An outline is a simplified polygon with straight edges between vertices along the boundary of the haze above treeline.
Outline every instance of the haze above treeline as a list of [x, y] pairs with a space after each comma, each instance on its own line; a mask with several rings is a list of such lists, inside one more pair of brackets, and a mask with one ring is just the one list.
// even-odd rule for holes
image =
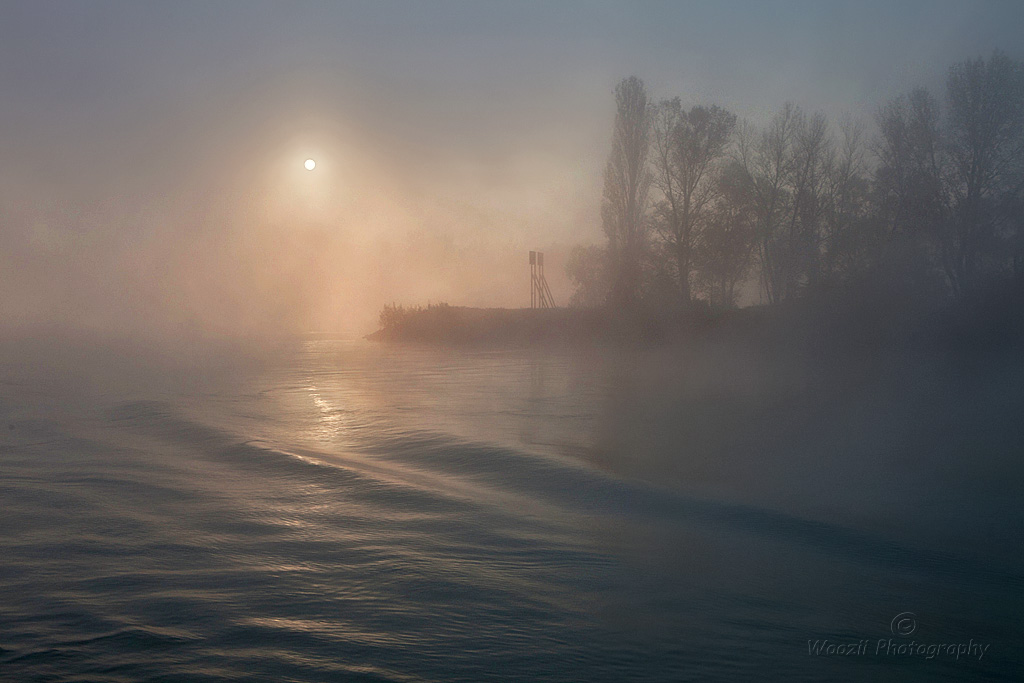
[[[603, 174], [612, 145], [616, 83], [631, 73], [643, 78], [651, 103], [679, 96], [682, 110], [717, 105], [762, 131], [790, 101], [809, 116], [823, 112], [834, 135], [844, 115], [862, 123], [866, 145], [876, 139], [878, 109], [917, 86], [928, 87], [942, 108], [949, 65], [1002, 51], [1019, 61], [1024, 8], [1018, 3], [673, 3], [636, 5], [608, 3], [516, 3], [190, 4], [165, 6], [106, 3], [71, 5], [44, 2], [5, 6], [0, 12], [0, 81], [5, 99], [0, 115], [0, 297], [4, 333], [56, 328], [149, 338], [254, 335], [321, 330], [357, 335], [370, 331], [385, 302], [519, 307], [529, 302], [527, 251], [543, 249], [556, 301], [567, 303], [573, 288], [563, 269], [573, 245], [602, 243]], [[306, 157], [318, 160], [315, 173], [301, 168]]]

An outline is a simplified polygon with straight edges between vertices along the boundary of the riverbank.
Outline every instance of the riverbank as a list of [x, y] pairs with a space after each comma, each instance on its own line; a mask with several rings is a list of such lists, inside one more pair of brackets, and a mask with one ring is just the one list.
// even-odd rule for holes
[[660, 342], [709, 330], [725, 324], [734, 325], [761, 320], [766, 312], [763, 307], [727, 311], [715, 314], [705, 310], [695, 310], [686, 314], [669, 317], [615, 315], [612, 310], [566, 308], [538, 309], [474, 308], [442, 305], [419, 309], [406, 309], [391, 317], [389, 324], [364, 338], [378, 342], [409, 342], [448, 345], [476, 345], [519, 346], [600, 343], [620, 341]]
[[840, 357], [868, 360], [879, 352], [920, 353], [935, 351], [973, 356], [984, 350], [1024, 346], [1024, 283], [1008, 283], [967, 301], [939, 303], [926, 300], [887, 296], [874, 289], [799, 300], [771, 306], [758, 306], [718, 311], [698, 306], [681, 312], [645, 311], [626, 313], [607, 308], [505, 309], [434, 305], [424, 308], [391, 307], [381, 321], [387, 324], [364, 338], [375, 342], [417, 343], [450, 346], [573, 346], [611, 343], [673, 345], [696, 343], [738, 345], [760, 353], [781, 353], [801, 362], [818, 356], [833, 361]]

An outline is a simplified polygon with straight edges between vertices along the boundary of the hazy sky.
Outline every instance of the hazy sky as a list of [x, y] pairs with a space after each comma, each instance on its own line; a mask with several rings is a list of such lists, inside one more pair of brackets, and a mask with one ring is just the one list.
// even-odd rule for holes
[[[644, 78], [655, 97], [680, 95], [686, 104], [717, 103], [759, 123], [788, 100], [835, 117], [845, 112], [867, 119], [887, 99], [920, 84], [940, 91], [950, 63], [1001, 48], [1017, 59], [1024, 57], [1024, 1], [1001, 2], [400, 2], [4, 3], [0, 12], [0, 298], [6, 327], [58, 323], [120, 333], [248, 333], [270, 328], [369, 331], [384, 301], [516, 306], [529, 300], [525, 250], [546, 248], [555, 299], [568, 299], [560, 258], [570, 244], [598, 241], [601, 170], [608, 152], [615, 82], [632, 73]], [[307, 156], [319, 162], [312, 174], [301, 169]]]

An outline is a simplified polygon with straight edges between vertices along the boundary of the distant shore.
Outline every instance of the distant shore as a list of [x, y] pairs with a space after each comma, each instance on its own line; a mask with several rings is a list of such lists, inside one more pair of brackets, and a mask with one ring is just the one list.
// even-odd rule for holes
[[848, 296], [821, 297], [776, 305], [714, 311], [702, 306], [672, 313], [645, 311], [624, 314], [609, 308], [506, 309], [435, 305], [424, 308], [391, 307], [391, 316], [382, 316], [382, 327], [364, 338], [374, 342], [418, 343], [449, 346], [571, 346], [612, 343], [642, 344], [738, 343], [759, 353], [771, 350], [798, 355], [798, 350], [813, 354], [856, 356], [870, 355], [885, 348], [905, 350], [952, 347], [962, 354], [975, 345], [974, 354], [991, 344], [1024, 345], [1024, 283], [1009, 283], [967, 304], [925, 305], [911, 300], [864, 296], [864, 291]]
[[442, 305], [401, 311], [385, 325], [365, 338], [377, 342], [406, 342], [448, 345], [526, 346], [541, 345], [570, 345], [621, 341], [650, 342], [667, 341], [717, 327], [726, 322], [734, 324], [759, 320], [765, 316], [762, 307], [725, 311], [718, 314], [698, 310], [668, 319], [624, 317], [605, 309], [563, 308], [479, 308]]
[[606, 326], [606, 316], [603, 311], [565, 308], [537, 309], [478, 308], [454, 306], [444, 306], [405, 311], [392, 323], [367, 336], [367, 340], [383, 342], [411, 342], [445, 344], [483, 344], [518, 345], [589, 340], [601, 336]]

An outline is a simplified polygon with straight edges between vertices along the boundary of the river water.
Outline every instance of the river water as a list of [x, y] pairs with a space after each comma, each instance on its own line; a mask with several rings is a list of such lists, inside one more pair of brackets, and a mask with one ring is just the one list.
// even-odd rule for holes
[[307, 338], [253, 361], [153, 360], [115, 352], [9, 356], [0, 389], [0, 681], [480, 681], [1021, 680], [1024, 565], [1020, 558], [1019, 409], [1020, 369], [971, 370], [971, 382], [951, 388], [925, 366], [907, 395], [874, 396], [871, 385], [822, 386], [793, 368], [764, 369], [736, 354], [681, 361], [668, 351], [450, 350]]

